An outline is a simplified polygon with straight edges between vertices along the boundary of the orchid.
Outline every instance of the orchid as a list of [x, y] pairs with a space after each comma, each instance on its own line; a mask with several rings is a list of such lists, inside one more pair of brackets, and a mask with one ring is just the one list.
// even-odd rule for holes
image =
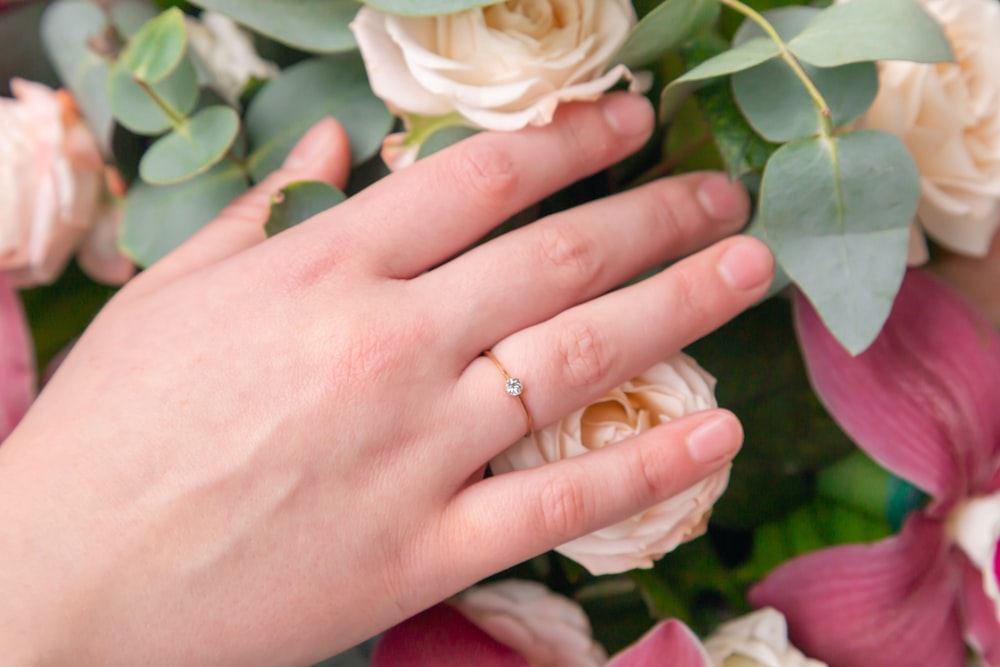
[[840, 667], [860, 667], [869, 665], [964, 667], [967, 659], [963, 637], [988, 665], [1000, 664], [1000, 615], [997, 604], [997, 546], [1000, 499], [1000, 337], [981, 314], [929, 274], [910, 271], [885, 328], [869, 350], [854, 358], [831, 337], [816, 313], [801, 296], [796, 298], [797, 324], [801, 345], [814, 386], [829, 411], [860, 447], [883, 466], [931, 496], [926, 506], [909, 516], [898, 535], [871, 545], [845, 545], [798, 557], [778, 568], [750, 593], [753, 604], [777, 607], [788, 617], [794, 640], [807, 652]]

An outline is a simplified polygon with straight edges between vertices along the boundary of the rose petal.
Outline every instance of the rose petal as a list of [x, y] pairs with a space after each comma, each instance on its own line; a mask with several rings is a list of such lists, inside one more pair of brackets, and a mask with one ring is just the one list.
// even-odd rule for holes
[[498, 642], [481, 630], [458, 611], [446, 604], [440, 604], [407, 620], [385, 632], [376, 646], [370, 662], [371, 667], [467, 667], [474, 665], [485, 667], [529, 667], [527, 660], [512, 649]]
[[26, 412], [33, 399], [35, 378], [31, 338], [18, 296], [4, 276], [0, 272], [0, 443], [7, 437]]
[[673, 667], [713, 667], [709, 657], [697, 636], [682, 622], [675, 620], [668, 620], [657, 625], [635, 644], [615, 656], [606, 667], [662, 667], [666, 665]]
[[956, 596], [957, 584], [941, 524], [916, 514], [907, 521], [899, 535], [871, 545], [851, 545], [827, 549], [794, 559], [778, 568], [750, 592], [750, 601], [757, 607], [772, 606], [787, 617], [792, 642], [807, 655], [838, 667], [870, 667], [874, 665], [900, 667], [964, 667], [966, 654]]
[[967, 638], [969, 642], [979, 654], [983, 656], [988, 664], [995, 665], [1000, 664], [1000, 621], [998, 621], [996, 606], [986, 593], [983, 584], [983, 573], [972, 562], [962, 557], [961, 561], [962, 587], [962, 607]]
[[867, 351], [853, 358], [830, 334], [811, 305], [800, 294], [796, 298], [796, 321], [802, 349], [814, 388], [832, 415], [857, 444], [883, 465], [938, 499], [954, 500], [984, 491], [992, 475], [1000, 434], [1000, 337], [986, 320], [955, 293], [926, 272], [911, 269], [906, 276], [892, 312], [880, 336]]

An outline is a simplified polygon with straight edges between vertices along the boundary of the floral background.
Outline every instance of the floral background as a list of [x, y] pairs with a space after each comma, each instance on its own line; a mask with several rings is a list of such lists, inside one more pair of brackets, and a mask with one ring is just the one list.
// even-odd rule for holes
[[848, 0], [836, 3], [789, 0], [200, 0], [190, 3], [165, 0], [0, 1], [0, 366], [0, 441], [12, 430], [60, 358], [117, 287], [182, 243], [234, 197], [275, 169], [307, 129], [326, 115], [339, 119], [351, 140], [354, 169], [345, 192], [321, 183], [297, 183], [276, 194], [266, 232], [276, 235], [390, 173], [481, 130], [509, 131], [550, 122], [560, 104], [624, 88], [650, 97], [660, 113], [656, 135], [639, 154], [553, 196], [506, 223], [498, 234], [558, 210], [675, 173], [711, 168], [743, 181], [755, 200], [755, 215], [746, 231], [768, 242], [781, 268], [770, 298], [717, 332], [560, 421], [525, 437], [490, 463], [497, 475], [606, 447], [665, 421], [720, 404], [737, 412], [746, 427], [746, 446], [732, 467], [640, 515], [513, 568], [390, 630], [353, 658], [374, 665], [689, 665], [782, 667], [1000, 664], [1000, 42], [1000, 4], [995, 0]]

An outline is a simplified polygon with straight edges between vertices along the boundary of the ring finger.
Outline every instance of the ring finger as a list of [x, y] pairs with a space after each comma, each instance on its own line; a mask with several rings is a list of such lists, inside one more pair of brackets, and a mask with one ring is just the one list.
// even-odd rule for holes
[[[466, 415], [474, 415], [480, 440], [495, 449], [485, 453], [488, 459], [525, 434], [525, 417], [516, 400], [522, 400], [537, 429], [600, 397], [607, 391], [669, 357], [699, 337], [704, 336], [759, 300], [765, 293], [773, 274], [773, 260], [767, 246], [748, 236], [725, 240], [680, 262], [656, 276], [562, 312], [551, 319], [508, 336], [493, 347], [493, 353], [523, 385], [523, 394], [514, 400], [505, 392], [503, 379], [495, 365], [484, 357], [476, 358], [455, 384], [455, 406]], [[482, 460], [484, 452], [474, 454]]]

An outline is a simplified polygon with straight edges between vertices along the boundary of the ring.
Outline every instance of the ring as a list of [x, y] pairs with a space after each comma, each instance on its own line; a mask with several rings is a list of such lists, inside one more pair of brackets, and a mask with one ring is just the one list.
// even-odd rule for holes
[[527, 425], [526, 437], [532, 433], [533, 429], [533, 420], [522, 397], [524, 391], [524, 387], [522, 382], [519, 378], [511, 376], [492, 352], [486, 349], [482, 354], [492, 362], [502, 374], [505, 380], [505, 390], [508, 395], [517, 399], [524, 414]]

